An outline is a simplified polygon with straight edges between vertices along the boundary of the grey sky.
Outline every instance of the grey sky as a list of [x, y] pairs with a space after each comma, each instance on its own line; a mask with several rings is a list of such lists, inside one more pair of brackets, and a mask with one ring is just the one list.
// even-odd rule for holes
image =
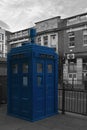
[[6, 27], [8, 28], [9, 25], [11, 31], [15, 31], [27, 28], [28, 27], [30, 27], [34, 25], [34, 23], [45, 19], [57, 16], [61, 16], [63, 18], [71, 16], [78, 14], [87, 12], [87, 0], [55, 0], [0, 0], [0, 20], [6, 23], [7, 24]]

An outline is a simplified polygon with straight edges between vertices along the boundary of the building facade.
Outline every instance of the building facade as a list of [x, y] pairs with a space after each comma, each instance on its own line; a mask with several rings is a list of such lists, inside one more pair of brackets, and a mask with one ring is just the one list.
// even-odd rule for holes
[[60, 16], [52, 18], [46, 20], [35, 23], [37, 25], [35, 27], [37, 32], [36, 43], [40, 44], [38, 45], [46, 46], [54, 48], [57, 53], [58, 53], [58, 33], [57, 28], [58, 30], [58, 24], [60, 21]]
[[15, 32], [11, 33], [8, 37], [8, 51], [12, 48], [16, 47], [21, 46], [23, 42], [28, 41], [29, 41], [29, 28], [27, 29], [22, 30]]
[[6, 61], [7, 57], [7, 49], [8, 45], [7, 38], [10, 34], [10, 32], [5, 30], [5, 29], [0, 28], [0, 103], [6, 103], [7, 101], [7, 59]]
[[0, 29], [0, 58], [5, 58], [7, 55], [7, 45], [8, 47], [7, 41], [7, 37], [10, 33], [10, 32], [5, 30], [1, 28]]
[[[83, 13], [85, 14], [82, 14], [67, 18], [63, 19], [60, 18], [60, 16], [52, 18], [35, 23], [35, 26], [37, 34], [36, 39], [36, 43], [42, 46], [46, 46], [54, 48], [55, 50], [59, 55], [59, 77], [61, 80], [61, 81], [63, 80], [69, 83], [70, 84], [75, 84], [82, 88], [85, 88], [84, 82], [87, 80], [87, 13]], [[10, 35], [8, 38], [9, 48], [18, 47], [16, 46], [21, 46], [22, 43], [26, 41], [30, 41], [29, 34], [29, 28], [27, 29], [18, 31], [10, 34]]]
[[[54, 48], [57, 53], [58, 53], [58, 30], [57, 32], [58, 26], [58, 22], [60, 21], [60, 17], [59, 16], [57, 17], [51, 18], [46, 20], [35, 23], [35, 27], [34, 27], [36, 30], [37, 34], [36, 39], [35, 38], [37, 44], [42, 46], [46, 46]], [[12, 48], [16, 47], [21, 46], [23, 42], [28, 41], [30, 41], [29, 34], [29, 28], [27, 29], [18, 31], [10, 34], [10, 36], [8, 36], [8, 42], [9, 44], [8, 51]]]
[[60, 28], [58, 32], [59, 38], [59, 51], [62, 58], [63, 64], [63, 80], [64, 80], [71, 84], [78, 84], [80, 88], [80, 84], [82, 89], [86, 87], [85, 84], [84, 84], [87, 79], [87, 13], [85, 13], [83, 14], [77, 15], [73, 17], [65, 18], [67, 19], [62, 19], [60, 23], [59, 24], [59, 28]]

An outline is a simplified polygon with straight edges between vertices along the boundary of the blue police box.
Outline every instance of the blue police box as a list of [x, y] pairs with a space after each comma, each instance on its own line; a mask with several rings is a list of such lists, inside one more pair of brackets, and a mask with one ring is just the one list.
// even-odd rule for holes
[[13, 48], [8, 54], [8, 61], [7, 59], [8, 67], [8, 98], [7, 113], [10, 115], [14, 116], [31, 121], [34, 121], [39, 120], [46, 117], [54, 115], [58, 113], [58, 56], [55, 52], [54, 49], [42, 46], [37, 45], [35, 44], [27, 43], [27, 44], [20, 46], [22, 47]]

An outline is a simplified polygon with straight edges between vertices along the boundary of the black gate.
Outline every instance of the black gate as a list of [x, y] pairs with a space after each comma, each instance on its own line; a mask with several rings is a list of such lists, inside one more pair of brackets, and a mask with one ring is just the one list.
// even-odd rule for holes
[[61, 110], [64, 115], [65, 112], [69, 112], [85, 115], [87, 115], [87, 90], [83, 90], [74, 88], [66, 88], [63, 84], [63, 87], [58, 89], [58, 106], [59, 110]]

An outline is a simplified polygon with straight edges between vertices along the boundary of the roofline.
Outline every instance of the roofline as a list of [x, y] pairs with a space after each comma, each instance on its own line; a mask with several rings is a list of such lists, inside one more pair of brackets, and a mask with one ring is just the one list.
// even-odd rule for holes
[[61, 18], [61, 16], [57, 16], [43, 20], [39, 21], [40, 22], [35, 22], [35, 24], [40, 23], [46, 21], [57, 18]]
[[32, 28], [36, 28], [35, 27], [34, 25], [33, 27], [31, 27], [23, 29], [13, 32], [11, 32], [12, 34], [16, 33], [27, 30]]
[[87, 15], [87, 13], [84, 13], [80, 14], [69, 17], [62, 19], [63, 20], [71, 19], [76, 17], [81, 16]]

